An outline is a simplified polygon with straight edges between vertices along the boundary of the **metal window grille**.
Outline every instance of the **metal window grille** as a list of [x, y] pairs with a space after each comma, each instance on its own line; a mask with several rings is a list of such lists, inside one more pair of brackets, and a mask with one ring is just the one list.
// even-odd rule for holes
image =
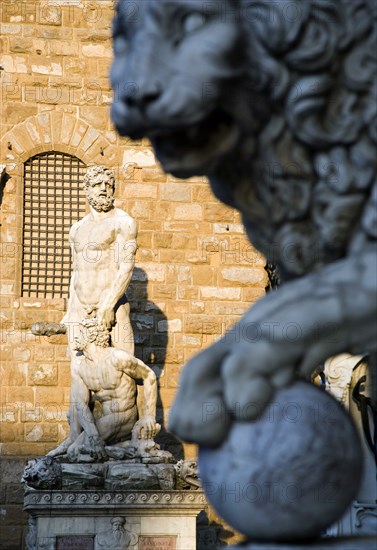
[[24, 163], [24, 213], [23, 236], [22, 289], [22, 296], [35, 297], [64, 297], [68, 296], [71, 271], [71, 254], [68, 242], [68, 236], [71, 225], [85, 215], [86, 205], [86, 197], [82, 185], [82, 179], [86, 166], [77, 157], [53, 151], [34, 156]]

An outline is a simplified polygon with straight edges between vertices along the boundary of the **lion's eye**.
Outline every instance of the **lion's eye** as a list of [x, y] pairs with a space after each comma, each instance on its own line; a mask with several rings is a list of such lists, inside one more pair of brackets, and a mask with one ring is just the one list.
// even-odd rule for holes
[[205, 21], [205, 17], [203, 14], [196, 12], [197, 13], [192, 13], [185, 16], [183, 20], [182, 26], [185, 33], [188, 34], [194, 32], [198, 30], [204, 25]]

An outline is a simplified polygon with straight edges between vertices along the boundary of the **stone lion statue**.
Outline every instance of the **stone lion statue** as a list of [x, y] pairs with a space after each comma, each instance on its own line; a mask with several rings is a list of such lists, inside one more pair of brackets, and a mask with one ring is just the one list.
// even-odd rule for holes
[[61, 464], [56, 461], [50, 456], [43, 456], [43, 457], [30, 461], [26, 467], [21, 481], [26, 484], [26, 486], [41, 490], [46, 489], [58, 489], [61, 485], [61, 481], [62, 469]]
[[179, 393], [170, 417], [170, 429], [185, 440], [216, 445], [226, 437], [232, 417], [247, 420], [255, 418], [277, 389], [287, 384], [298, 374], [307, 376], [328, 357], [344, 352], [362, 355], [375, 353], [377, 276], [376, 271], [377, 208], [376, 155], [377, 133], [376, 31], [377, 7], [375, 0], [220, 0], [202, 3], [185, 0], [134, 2], [119, 0], [114, 26], [114, 62], [111, 75], [115, 96], [111, 116], [120, 134], [134, 138], [149, 137], [163, 169], [179, 177], [207, 174], [215, 197], [240, 211], [248, 237], [255, 247], [278, 267], [282, 284], [250, 309], [228, 335], [192, 359], [183, 370]]
[[199, 479], [198, 470], [198, 464], [196, 460], [179, 460], [175, 466], [175, 468], [177, 479], [177, 489], [187, 489], [196, 490], [201, 487]]

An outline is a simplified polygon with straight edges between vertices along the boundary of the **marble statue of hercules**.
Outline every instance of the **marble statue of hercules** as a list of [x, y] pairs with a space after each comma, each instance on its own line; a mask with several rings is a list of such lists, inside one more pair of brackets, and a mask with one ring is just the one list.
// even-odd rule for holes
[[[80, 336], [75, 337], [75, 346], [77, 351], [83, 352], [83, 356], [76, 357], [75, 371], [76, 375], [72, 387], [72, 395], [75, 400], [73, 405], [78, 423], [83, 431], [70, 445], [67, 451], [70, 460], [76, 461], [81, 453], [89, 455], [95, 460], [106, 459], [108, 455], [105, 446], [125, 439], [136, 426], [137, 437], [141, 439], [152, 439], [158, 434], [160, 427], [155, 418], [157, 394], [156, 374], [148, 366], [125, 350], [110, 346], [110, 333], [106, 327], [99, 325], [96, 318], [83, 319], [80, 325]], [[136, 402], [137, 393], [136, 380], [143, 379], [144, 389], [143, 410], [139, 420]], [[95, 419], [89, 403], [99, 403], [99, 410]], [[56, 455], [66, 451], [64, 444], [48, 454]]]
[[122, 210], [114, 207], [114, 194], [115, 182], [113, 172], [103, 166], [93, 166], [88, 169], [84, 177], [83, 182], [89, 204], [90, 213], [72, 226], [69, 235], [69, 239], [73, 261], [73, 268], [70, 286], [70, 294], [67, 312], [61, 322], [67, 327], [69, 349], [71, 357], [71, 403], [69, 416], [70, 426], [70, 435], [59, 448], [59, 454], [66, 451], [77, 438], [82, 430], [77, 414], [76, 408], [71, 404], [76, 401], [77, 386], [81, 383], [78, 368], [81, 352], [77, 351], [75, 342], [80, 332], [81, 319], [96, 317], [99, 326], [111, 330], [111, 344], [132, 354], [134, 350], [133, 338], [129, 315], [129, 305], [124, 294], [131, 280], [137, 246], [137, 225], [134, 219]]

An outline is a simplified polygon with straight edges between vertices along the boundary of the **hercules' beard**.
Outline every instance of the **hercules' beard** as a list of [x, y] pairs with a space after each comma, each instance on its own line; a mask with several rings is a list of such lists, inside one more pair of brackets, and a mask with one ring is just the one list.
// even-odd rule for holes
[[114, 198], [112, 197], [94, 197], [90, 195], [88, 197], [88, 201], [89, 203], [96, 211], [101, 212], [106, 212], [112, 209], [114, 204]]

